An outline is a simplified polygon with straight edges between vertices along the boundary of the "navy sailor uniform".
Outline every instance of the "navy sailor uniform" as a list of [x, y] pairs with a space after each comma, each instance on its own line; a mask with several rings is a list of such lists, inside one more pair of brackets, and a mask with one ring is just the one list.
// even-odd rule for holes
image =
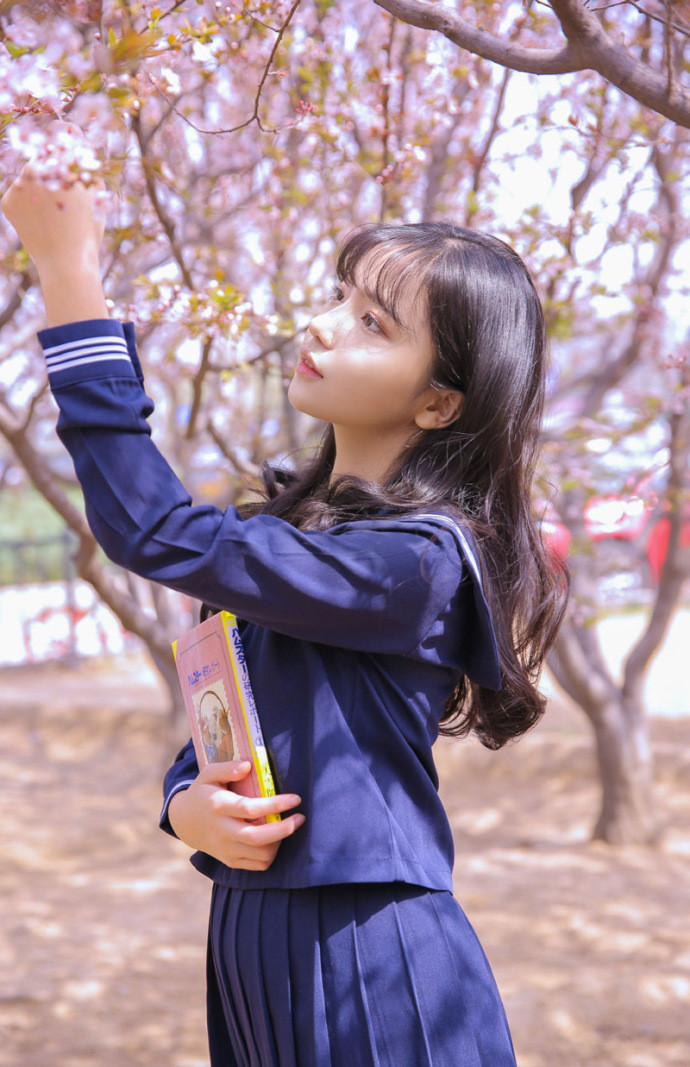
[[[237, 615], [278, 792], [298, 792], [307, 823], [283, 843], [268, 871], [235, 870], [200, 852], [191, 861], [214, 882], [209, 938], [209, 1034], [213, 1067], [323, 1067], [339, 1063], [401, 1067], [511, 1067], [515, 1062], [503, 1008], [484, 953], [452, 893], [453, 842], [440, 798], [432, 753], [446, 699], [463, 674], [485, 687], [500, 689], [499, 655], [474, 550], [466, 531], [442, 512], [347, 522], [325, 531], [300, 531], [277, 517], [261, 514], [243, 519], [234, 507], [193, 506], [188, 493], [151, 440], [147, 419], [154, 407], [146, 396], [131, 323], [95, 319], [40, 331], [52, 389], [60, 410], [57, 433], [70, 452], [83, 489], [89, 524], [108, 557], [130, 570]], [[166, 808], [175, 792], [189, 786], [199, 771], [190, 741], [167, 773], [161, 827], [172, 834]]]

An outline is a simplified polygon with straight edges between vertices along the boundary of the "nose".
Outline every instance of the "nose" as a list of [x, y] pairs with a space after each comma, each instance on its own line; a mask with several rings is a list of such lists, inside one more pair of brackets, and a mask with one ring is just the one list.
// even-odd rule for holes
[[312, 318], [309, 324], [308, 329], [312, 336], [320, 342], [325, 348], [330, 349], [334, 347], [339, 318], [339, 312], [342, 312], [342, 305], [330, 308]]

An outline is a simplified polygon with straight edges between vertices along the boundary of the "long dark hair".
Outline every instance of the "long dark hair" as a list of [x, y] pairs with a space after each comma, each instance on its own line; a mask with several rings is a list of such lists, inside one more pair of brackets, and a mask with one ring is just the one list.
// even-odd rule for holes
[[465, 401], [455, 422], [442, 429], [419, 431], [410, 441], [380, 486], [349, 475], [330, 479], [335, 459], [334, 429], [329, 425], [315, 457], [301, 474], [265, 467], [263, 502], [244, 509], [247, 514], [260, 511], [276, 515], [303, 529], [325, 529], [348, 520], [381, 517], [382, 510], [400, 514], [437, 508], [454, 515], [471, 532], [481, 560], [483, 583], [497, 635], [503, 686], [498, 693], [462, 679], [447, 701], [440, 732], [460, 737], [474, 731], [488, 748], [497, 748], [528, 730], [543, 714], [546, 701], [536, 687], [539, 672], [565, 610], [569, 581], [564, 563], [544, 550], [530, 498], [544, 395], [545, 359], [544, 323], [540, 302], [526, 267], [516, 253], [499, 239], [446, 222], [366, 225], [349, 232], [339, 252], [336, 271], [339, 280], [352, 283], [359, 265], [366, 259], [368, 277], [376, 276], [375, 297], [395, 317], [403, 293], [424, 296], [434, 349], [431, 385], [463, 392]]

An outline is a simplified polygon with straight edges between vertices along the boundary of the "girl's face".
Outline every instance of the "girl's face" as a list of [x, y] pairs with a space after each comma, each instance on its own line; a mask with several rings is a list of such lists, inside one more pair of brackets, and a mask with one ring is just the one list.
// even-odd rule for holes
[[331, 423], [336, 430], [358, 431], [364, 436], [370, 435], [379, 441], [399, 439], [401, 445], [418, 428], [417, 416], [428, 398], [433, 349], [429, 325], [422, 310], [424, 302], [413, 295], [401, 297], [397, 311], [399, 322], [372, 298], [374, 276], [363, 264], [354, 283], [339, 282], [326, 309], [311, 320], [288, 393], [291, 404], [298, 410]]

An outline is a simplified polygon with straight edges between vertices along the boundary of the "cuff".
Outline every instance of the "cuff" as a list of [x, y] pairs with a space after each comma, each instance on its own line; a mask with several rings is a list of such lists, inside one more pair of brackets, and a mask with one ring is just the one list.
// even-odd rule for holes
[[43, 348], [51, 386], [64, 386], [80, 380], [105, 377], [135, 377], [142, 381], [143, 377], [136, 351], [133, 324], [107, 319], [98, 319], [71, 323], [45, 329], [38, 332], [38, 338]]
[[189, 779], [177, 783], [171, 789], [165, 798], [159, 821], [159, 825], [160, 829], [172, 836], [177, 837], [169, 820], [168, 811], [170, 803], [175, 794], [190, 787], [193, 783], [195, 779]]

